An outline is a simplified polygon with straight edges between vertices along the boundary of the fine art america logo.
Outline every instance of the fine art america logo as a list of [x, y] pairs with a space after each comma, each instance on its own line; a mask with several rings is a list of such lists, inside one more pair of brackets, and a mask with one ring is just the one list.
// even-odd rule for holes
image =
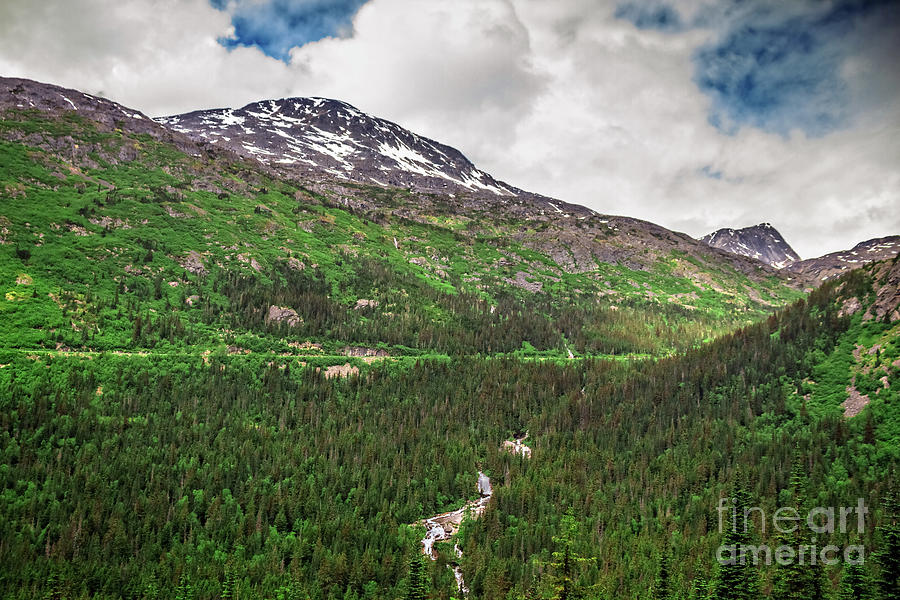
[[[834, 545], [818, 546], [814, 543], [804, 543], [818, 535], [845, 534], [855, 529], [861, 536], [865, 531], [865, 518], [869, 511], [863, 499], [859, 498], [855, 507], [814, 507], [804, 515], [794, 507], [782, 507], [775, 510], [770, 519], [763, 508], [752, 506], [741, 509], [736, 505], [736, 499], [720, 498], [717, 510], [719, 518], [719, 533], [728, 532], [735, 535], [726, 535], [723, 544], [717, 549], [717, 559], [720, 564], [787, 565], [793, 564], [810, 565], [836, 565], [842, 561], [846, 564], [863, 564], [865, 557], [865, 548], [861, 545], [848, 545], [842, 549]], [[776, 539], [796, 541], [794, 545], [786, 543], [773, 548], [767, 544], [756, 545], [749, 543], [750, 531], [757, 529], [765, 536], [769, 519]]]

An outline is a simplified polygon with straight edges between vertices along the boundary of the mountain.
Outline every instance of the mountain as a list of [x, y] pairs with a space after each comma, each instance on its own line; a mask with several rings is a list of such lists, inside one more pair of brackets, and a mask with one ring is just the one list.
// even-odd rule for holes
[[[349, 181], [322, 170], [306, 174], [238, 155], [228, 148], [199, 141], [114, 102], [54, 86], [13, 79], [0, 79], [0, 187], [6, 196], [0, 214], [2, 274], [11, 284], [0, 344], [23, 349], [135, 350], [158, 346], [305, 353], [290, 344], [338, 355], [358, 346], [393, 354], [515, 352], [526, 343], [540, 353], [670, 353], [754, 320], [802, 295], [803, 281], [751, 260], [709, 247], [685, 235], [637, 219], [600, 215], [588, 209], [522, 192], [514, 196], [486, 191], [433, 192]], [[132, 307], [126, 314], [112, 308], [125, 301]]]
[[524, 192], [496, 180], [477, 168], [458, 150], [411, 132], [390, 121], [371, 116], [344, 102], [322, 98], [288, 98], [251, 103], [239, 109], [202, 110], [156, 119], [161, 123], [194, 139], [225, 147], [241, 155], [255, 158], [266, 164], [305, 174], [325, 173], [334, 178], [436, 192], [486, 192], [503, 196], [516, 196]]
[[830, 253], [821, 257], [802, 260], [772, 225], [767, 222], [758, 225], [737, 230], [728, 228], [720, 229], [701, 238], [703, 243], [730, 253], [757, 259], [777, 269], [782, 269], [786, 272], [795, 273], [811, 284], [818, 284], [850, 270], [856, 269], [870, 263], [893, 258], [900, 253], [900, 236], [890, 236], [861, 242], [849, 250]]
[[732, 253], [757, 259], [779, 270], [801, 259], [780, 234], [769, 222], [757, 225], [736, 230], [728, 228], [721, 229], [702, 237], [701, 241], [709, 245]]
[[794, 263], [788, 268], [792, 271], [821, 282], [835, 277], [847, 271], [859, 268], [869, 263], [893, 258], [900, 253], [900, 236], [891, 236], [873, 239], [861, 242], [849, 250], [830, 253], [821, 257], [808, 259]]
[[[746, 590], [790, 574], [818, 580], [814, 597], [831, 597], [842, 567], [772, 566], [724, 572], [716, 559], [718, 506], [739, 494], [765, 507], [803, 502], [788, 487], [833, 506], [872, 505], [865, 527], [854, 536], [881, 575], [900, 552], [886, 503], [900, 460], [900, 260], [877, 262], [826, 281], [806, 294], [804, 276], [721, 250], [646, 221], [605, 215], [542, 197], [465, 188], [445, 192], [349, 180], [317, 167], [307, 172], [256, 159], [169, 128], [115, 102], [36, 82], [0, 78], [0, 480], [0, 596], [7, 598], [329, 598], [461, 597], [483, 600], [560, 595], [637, 599], [665, 588], [671, 597], [705, 596], [734, 580]], [[423, 559], [424, 520], [449, 527], [431, 536], [434, 560]], [[765, 528], [754, 531], [754, 544], [782, 545], [785, 538]], [[814, 538], [817, 548], [847, 543], [842, 532]], [[529, 453], [508, 452], [512, 439], [527, 444]]]

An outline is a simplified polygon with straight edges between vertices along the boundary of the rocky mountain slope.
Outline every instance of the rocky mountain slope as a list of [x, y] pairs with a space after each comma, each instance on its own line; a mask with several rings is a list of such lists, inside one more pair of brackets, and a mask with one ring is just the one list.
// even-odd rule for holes
[[180, 115], [158, 118], [159, 122], [194, 139], [226, 147], [241, 155], [255, 158], [264, 163], [308, 174], [326, 173], [336, 178], [380, 185], [388, 185], [440, 192], [486, 192], [502, 196], [518, 196], [521, 191], [495, 179], [477, 168], [458, 150], [413, 133], [394, 123], [366, 114], [344, 102], [322, 98], [287, 98], [252, 103], [239, 109], [202, 110]]
[[[293, 346], [338, 351], [381, 344], [388, 353], [514, 351], [526, 342], [541, 351], [569, 353], [673, 351], [751, 321], [801, 295], [804, 281], [750, 259], [714, 249], [689, 237], [640, 220], [600, 215], [588, 209], [521, 192], [458, 189], [442, 193], [342, 179], [323, 170], [306, 174], [238, 154], [216, 144], [196, 140], [115, 103], [57, 87], [22, 80], [0, 79], [0, 185], [5, 198], [0, 213], [0, 275], [6, 286], [2, 343], [34, 348], [130, 349], [164, 342], [186, 348], [235, 348], [300, 352]], [[175, 314], [171, 330], [156, 319], [160, 314]]]
[[768, 222], [757, 225], [736, 230], [728, 228], [721, 229], [702, 237], [701, 241], [709, 245], [732, 253], [757, 259], [775, 268], [780, 269], [800, 260], [799, 256], [784, 239], [780, 233]]
[[819, 282], [834, 278], [847, 271], [859, 268], [869, 263], [893, 258], [900, 253], [900, 236], [889, 236], [861, 242], [849, 250], [830, 253], [821, 257], [804, 260], [790, 265], [790, 270]]

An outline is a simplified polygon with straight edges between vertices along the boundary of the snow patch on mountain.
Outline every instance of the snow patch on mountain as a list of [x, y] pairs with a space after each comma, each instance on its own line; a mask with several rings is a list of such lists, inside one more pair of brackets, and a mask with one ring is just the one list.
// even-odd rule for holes
[[800, 260], [797, 254], [770, 223], [762, 223], [755, 226], [739, 229], [724, 228], [705, 236], [700, 240], [708, 245], [725, 251], [759, 260], [777, 269], [782, 269]]
[[431, 191], [464, 191], [514, 197], [521, 191], [497, 180], [476, 167], [459, 151], [409, 131], [392, 122], [369, 115], [344, 102], [322, 98], [289, 98], [252, 103], [242, 108], [205, 110], [155, 119], [160, 123], [196, 139], [224, 146], [238, 153], [281, 168], [292, 167], [300, 171], [327, 173], [345, 179], [381, 185], [385, 184]]

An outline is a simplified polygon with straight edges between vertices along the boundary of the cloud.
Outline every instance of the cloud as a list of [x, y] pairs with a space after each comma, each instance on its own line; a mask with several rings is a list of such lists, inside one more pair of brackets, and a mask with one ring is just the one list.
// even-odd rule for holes
[[[156, 116], [207, 107], [239, 106], [255, 100], [295, 95], [335, 97], [461, 149], [481, 167], [519, 187], [584, 204], [602, 212], [637, 216], [698, 236], [718, 228], [771, 221], [804, 257], [848, 247], [863, 239], [900, 232], [900, 78], [894, 64], [900, 32], [894, 5], [853, 3], [689, 0], [624, 4], [600, 0], [369, 0], [336, 35], [305, 43], [292, 28], [274, 24], [268, 43], [237, 27], [234, 15], [274, 9], [268, 0], [211, 4], [209, 0], [44, 0], [6, 0], [0, 4], [0, 72], [98, 92]], [[794, 37], [805, 30], [808, 44], [798, 46]], [[752, 75], [753, 89], [740, 87]], [[235, 40], [228, 49], [217, 40]]]
[[228, 13], [231, 17], [234, 30], [232, 35], [220, 37], [219, 42], [227, 48], [242, 46], [258, 47], [268, 56], [285, 61], [289, 61], [291, 48], [297, 47], [329, 37], [349, 37], [352, 33], [352, 19], [366, 0], [209, 0], [213, 6]]
[[787, 135], [792, 129], [800, 129], [810, 135], [820, 136], [847, 125], [853, 111], [851, 91], [840, 70], [848, 57], [858, 49], [859, 35], [868, 22], [883, 20], [893, 10], [890, 5], [852, 0], [837, 3], [799, 2], [784, 10], [765, 2], [732, 5], [742, 10], [727, 12], [722, 18], [725, 22], [724, 32], [714, 41], [700, 48], [695, 56], [696, 80], [701, 89], [715, 100], [710, 121], [724, 130], [747, 125]]

